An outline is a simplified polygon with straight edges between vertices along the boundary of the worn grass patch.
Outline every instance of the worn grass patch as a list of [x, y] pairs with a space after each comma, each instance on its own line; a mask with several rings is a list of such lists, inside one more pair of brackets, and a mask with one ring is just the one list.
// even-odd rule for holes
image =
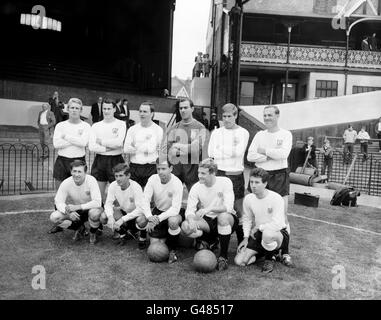
[[[191, 249], [179, 249], [179, 261], [173, 265], [152, 263], [148, 259], [144, 251], [139, 250], [136, 243], [132, 241], [123, 247], [116, 246], [111, 237], [111, 231], [106, 228], [103, 235], [95, 246], [90, 246], [87, 239], [72, 244], [72, 231], [68, 230], [54, 235], [46, 234], [49, 228], [48, 213], [32, 213], [0, 216], [0, 299], [184, 299], [230, 299], [234, 300], [257, 299], [381, 299], [380, 285], [375, 278], [381, 274], [381, 235], [371, 234], [292, 216], [288, 217], [292, 227], [290, 250], [293, 258], [294, 266], [289, 268], [277, 263], [272, 274], [264, 275], [261, 271], [261, 262], [243, 269], [233, 265], [233, 260], [237, 244], [233, 234], [229, 254], [230, 265], [227, 271], [208, 274], [200, 274], [193, 271], [191, 264], [195, 251]], [[380, 222], [381, 216], [379, 210], [367, 207], [349, 208], [332, 207], [322, 200], [318, 209], [290, 204], [290, 212], [299, 215], [369, 230], [380, 233]], [[33, 290], [31, 284], [33, 276], [31, 268], [36, 265], [43, 265], [46, 270], [46, 290]], [[333, 269], [337, 264], [345, 269], [346, 288], [339, 290], [332, 289]], [[42, 209], [52, 208], [52, 199], [36, 199], [34, 205]], [[15, 203], [10, 203], [8, 208], [3, 201], [1, 211], [9, 211], [15, 208]]]

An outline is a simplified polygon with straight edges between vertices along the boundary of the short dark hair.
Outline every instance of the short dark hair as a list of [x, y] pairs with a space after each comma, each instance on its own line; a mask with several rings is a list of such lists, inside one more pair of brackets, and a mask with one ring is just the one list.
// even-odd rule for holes
[[156, 159], [156, 165], [159, 165], [164, 163], [168, 163], [169, 168], [170, 167], [173, 166], [173, 165], [169, 159], [168, 155], [164, 154], [160, 155], [162, 156], [158, 155], [160, 156]]
[[154, 113], [155, 111], [155, 107], [153, 103], [154, 102], [148, 101], [143, 101], [145, 102], [141, 103], [141, 107], [143, 105], [148, 105], [150, 108], [151, 113]]
[[112, 170], [114, 174], [118, 172], [122, 172], [126, 175], [130, 174], [130, 169], [129, 165], [128, 165], [125, 163], [120, 163], [116, 165], [115, 165]]
[[85, 161], [81, 160], [79, 160], [77, 159], [70, 163], [70, 169], [71, 171], [74, 167], [78, 167], [82, 166], [84, 167], [84, 171], [86, 174], [87, 170], [87, 165]]
[[111, 104], [115, 105], [115, 103], [113, 99], [107, 98], [103, 100], [103, 103], [106, 104]]
[[273, 108], [275, 110], [275, 114], [279, 115], [280, 113], [280, 111], [277, 105], [268, 105], [264, 107], [264, 110], [271, 108]]
[[269, 178], [269, 173], [265, 170], [261, 168], [254, 168], [250, 173], [250, 177], [262, 178], [261, 179], [263, 183], [264, 183], [268, 182]]
[[204, 159], [199, 165], [199, 168], [207, 168], [210, 174], [214, 173], [216, 174], [218, 170], [218, 167], [213, 158], [206, 158], [208, 159]]
[[188, 98], [181, 98], [178, 103], [178, 104], [180, 107], [180, 103], [188, 101], [190, 105], [190, 107], [194, 107], [194, 104], [192, 100]]

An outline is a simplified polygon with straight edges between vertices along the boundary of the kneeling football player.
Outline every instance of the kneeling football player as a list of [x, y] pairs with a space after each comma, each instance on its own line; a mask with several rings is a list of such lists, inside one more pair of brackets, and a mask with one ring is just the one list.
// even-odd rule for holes
[[211, 159], [205, 159], [199, 164], [198, 173], [199, 181], [191, 189], [189, 194], [186, 212], [186, 219], [182, 225], [182, 229], [185, 235], [196, 238], [207, 235], [211, 240], [217, 236], [220, 242], [220, 253], [217, 266], [217, 270], [225, 270], [228, 266], [228, 249], [231, 235], [236, 229], [238, 225], [238, 219], [234, 210], [234, 194], [232, 181], [229, 178], [216, 175], [218, 169], [216, 163]]
[[265, 256], [265, 261], [261, 271], [268, 273], [273, 270], [275, 256], [288, 242], [289, 235], [286, 229], [283, 198], [277, 193], [266, 188], [269, 177], [269, 173], [260, 167], [252, 170], [249, 181], [252, 193], [245, 196], [243, 203], [243, 226], [244, 238], [238, 247], [235, 259], [235, 263], [240, 266], [245, 266], [254, 263], [257, 255]]
[[[176, 253], [178, 240], [181, 230], [180, 225], [184, 218], [180, 215], [183, 193], [183, 186], [181, 180], [172, 173], [173, 166], [165, 156], [156, 159], [157, 174], [151, 176], [148, 180], [144, 190], [145, 207], [147, 212], [148, 223], [146, 230], [149, 232], [151, 243], [165, 238], [170, 251], [168, 263], [172, 263], [178, 260]], [[150, 206], [151, 200], [155, 204], [151, 212]]]
[[113, 171], [116, 180], [110, 184], [107, 195], [104, 212], [101, 216], [101, 222], [108, 225], [112, 229], [114, 230], [114, 239], [120, 238], [118, 243], [124, 245], [127, 239], [131, 238], [136, 238], [136, 234], [140, 229], [140, 235], [138, 244], [140, 249], [144, 249], [146, 241], [145, 232], [145, 228], [147, 224], [147, 220], [144, 215], [143, 202], [143, 191], [140, 185], [136, 182], [130, 179], [130, 168], [126, 163], [121, 163], [114, 166]]
[[75, 230], [75, 234], [72, 240], [76, 241], [83, 237], [85, 232], [84, 222], [88, 221], [90, 226], [90, 243], [95, 245], [96, 239], [96, 232], [100, 224], [100, 217], [103, 209], [101, 207], [101, 194], [96, 179], [90, 175], [86, 174], [87, 168], [86, 163], [81, 160], [74, 160], [71, 164], [71, 176], [63, 181], [59, 187], [55, 199], [55, 203], [57, 210], [51, 214], [50, 219], [61, 231], [66, 228]]

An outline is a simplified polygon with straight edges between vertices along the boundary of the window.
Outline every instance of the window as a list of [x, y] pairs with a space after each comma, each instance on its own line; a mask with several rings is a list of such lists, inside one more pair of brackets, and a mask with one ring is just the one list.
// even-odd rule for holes
[[352, 94], [368, 92], [374, 91], [381, 90], [381, 87], [375, 87], [359, 86], [353, 86], [352, 89]]
[[249, 82], [243, 81], [241, 82], [240, 101], [240, 105], [253, 105], [254, 103], [254, 82]]
[[318, 98], [323, 98], [328, 97], [337, 96], [338, 81], [316, 80], [316, 92], [315, 97]]

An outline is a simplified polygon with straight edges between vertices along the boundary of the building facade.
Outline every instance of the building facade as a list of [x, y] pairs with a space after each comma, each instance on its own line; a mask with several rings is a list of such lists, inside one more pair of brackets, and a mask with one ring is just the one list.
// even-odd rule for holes
[[[239, 105], [252, 105], [275, 104], [353, 94], [377, 90], [381, 90], [381, 19], [380, 14], [381, 0], [283, 0], [273, 1], [267, 0], [257, 1], [249, 0], [243, 7], [239, 89]], [[229, 100], [231, 90], [232, 52], [234, 38], [231, 20], [231, 12], [236, 0], [217, 1], [211, 0], [210, 21], [207, 38], [207, 49], [213, 61], [212, 88], [212, 107], [218, 108]], [[370, 38], [375, 34], [376, 43]], [[367, 36], [368, 48], [364, 41]]]

